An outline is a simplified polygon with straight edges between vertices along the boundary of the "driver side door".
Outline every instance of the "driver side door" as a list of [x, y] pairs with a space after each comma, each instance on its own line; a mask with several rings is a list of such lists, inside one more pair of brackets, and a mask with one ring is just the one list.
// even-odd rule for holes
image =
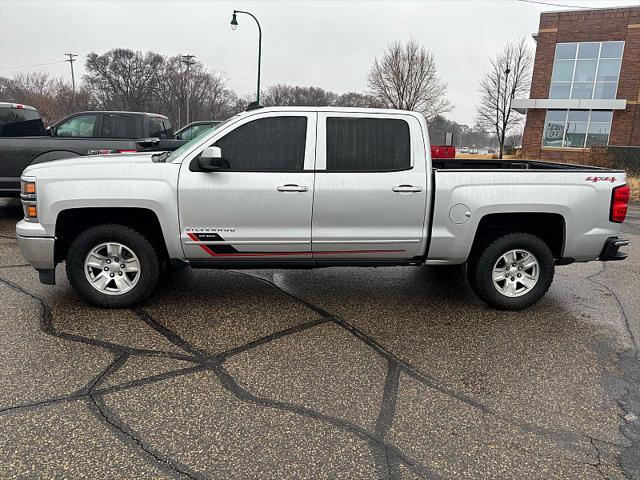
[[224, 129], [205, 146], [219, 146], [223, 157], [228, 163], [229, 168], [213, 171], [198, 171], [197, 162], [202, 149], [183, 162], [179, 179], [179, 199], [181, 239], [186, 259], [194, 262], [239, 263], [243, 262], [260, 263], [311, 263], [311, 221], [314, 181], [316, 114], [303, 112], [270, 112], [250, 115]]

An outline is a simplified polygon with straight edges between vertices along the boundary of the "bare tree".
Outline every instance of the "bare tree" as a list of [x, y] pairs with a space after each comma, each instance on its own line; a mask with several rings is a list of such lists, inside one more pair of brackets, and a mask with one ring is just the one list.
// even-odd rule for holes
[[506, 44], [491, 61], [491, 67], [480, 83], [480, 102], [477, 108], [477, 123], [484, 128], [495, 133], [498, 140], [499, 150], [499, 158], [503, 157], [505, 140], [509, 132], [522, 122], [522, 115], [510, 109], [514, 98], [528, 95], [531, 81], [531, 73], [533, 62], [533, 56], [526, 44], [526, 40], [523, 38], [518, 41]]
[[142, 52], [118, 48], [101, 55], [92, 52], [87, 55], [86, 66], [87, 72], [84, 77], [84, 81], [102, 108], [110, 108], [126, 110], [146, 110], [149, 102], [157, 92], [159, 81], [158, 73], [162, 68], [165, 60], [163, 56], [152, 52]]
[[310, 87], [296, 86], [284, 84], [277, 84], [267, 88], [265, 92], [261, 94], [263, 105], [268, 106], [328, 106], [333, 104], [339, 95], [319, 87]]
[[375, 107], [379, 108], [385, 106], [370, 94], [355, 92], [349, 92], [344, 94], [340, 94], [317, 87], [296, 86], [285, 84], [277, 84], [269, 87], [261, 93], [262, 103], [266, 106], [333, 106], [370, 108]]
[[190, 116], [192, 121], [201, 120], [224, 119], [235, 113], [233, 106], [237, 103], [235, 94], [227, 88], [226, 78], [219, 72], [210, 72], [200, 61], [194, 61], [191, 65], [187, 76], [185, 65], [181, 61], [180, 55], [166, 58], [158, 74], [159, 78], [157, 90], [151, 102], [153, 110], [167, 115], [175, 126], [181, 126], [186, 118], [184, 107], [188, 92]]
[[[23, 103], [35, 107], [39, 112], [45, 124], [51, 124], [77, 110], [73, 104], [72, 84], [60, 78], [52, 78], [46, 72], [32, 72], [17, 74], [11, 78], [0, 78], [0, 97], [4, 100], [19, 103]], [[77, 92], [77, 108], [81, 110], [89, 109], [92, 104], [89, 92], [82, 86]]]
[[397, 42], [391, 43], [381, 58], [376, 58], [369, 73], [368, 84], [373, 96], [383, 104], [388, 107], [421, 112], [430, 120], [436, 115], [451, 110], [452, 107], [446, 96], [446, 85], [440, 78], [437, 71], [435, 59], [432, 53], [412, 39], [405, 43]]
[[339, 95], [333, 104], [334, 106], [349, 107], [372, 108], [381, 108], [385, 106], [373, 96], [369, 94], [356, 92], [347, 92], [347, 93]]

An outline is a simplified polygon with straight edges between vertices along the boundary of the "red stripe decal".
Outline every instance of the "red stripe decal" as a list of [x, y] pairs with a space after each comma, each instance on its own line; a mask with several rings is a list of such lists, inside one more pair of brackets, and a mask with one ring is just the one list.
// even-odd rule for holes
[[[401, 249], [377, 250], [347, 250], [325, 251], [315, 251], [317, 252], [307, 251], [279, 252], [249, 252], [227, 253], [224, 254], [216, 253], [206, 245], [198, 242], [198, 246], [204, 251], [210, 255], [216, 257], [248, 257], [271, 256], [313, 255], [314, 254], [320, 255], [337, 254], [366, 254], [389, 253], [401, 253], [406, 251]], [[190, 239], [196, 242], [200, 241], [192, 232], [186, 232]]]

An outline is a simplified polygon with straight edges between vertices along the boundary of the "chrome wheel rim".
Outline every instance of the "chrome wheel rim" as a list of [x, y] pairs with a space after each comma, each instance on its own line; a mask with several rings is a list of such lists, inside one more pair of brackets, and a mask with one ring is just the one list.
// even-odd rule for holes
[[522, 249], [514, 249], [505, 253], [498, 259], [494, 265], [492, 273], [492, 279], [495, 289], [501, 294], [510, 298], [522, 296], [526, 294], [534, 288], [538, 281], [540, 273], [540, 267], [537, 258], [529, 251]]
[[105, 242], [94, 247], [85, 258], [84, 267], [86, 277], [90, 285], [99, 292], [109, 295], [122, 295], [134, 288], [138, 282], [140, 275], [140, 263], [138, 258], [132, 250], [123, 244], [115, 242]]

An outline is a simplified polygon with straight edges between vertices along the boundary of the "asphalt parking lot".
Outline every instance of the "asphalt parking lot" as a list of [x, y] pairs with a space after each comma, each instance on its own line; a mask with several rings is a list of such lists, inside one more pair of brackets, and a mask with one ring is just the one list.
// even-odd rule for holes
[[0, 210], [0, 478], [527, 478], [640, 479], [640, 365], [637, 354], [640, 326], [640, 208], [633, 205], [624, 232], [632, 239], [628, 261], [574, 265], [558, 268], [550, 293], [537, 306], [513, 314], [488, 309], [470, 292], [459, 270], [410, 268], [336, 268], [308, 271], [183, 271], [168, 279], [148, 303], [135, 310], [100, 310], [83, 304], [72, 292], [60, 268], [56, 287], [40, 285], [35, 270], [25, 265], [14, 240], [14, 225], [22, 213], [17, 202], [1, 201]]

